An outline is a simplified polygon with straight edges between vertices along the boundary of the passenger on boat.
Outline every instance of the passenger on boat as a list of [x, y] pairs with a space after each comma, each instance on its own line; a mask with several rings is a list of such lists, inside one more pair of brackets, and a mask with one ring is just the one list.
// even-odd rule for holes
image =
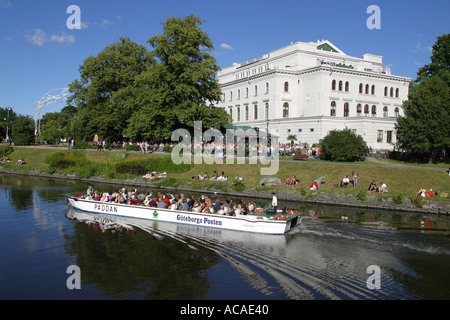
[[179, 208], [180, 210], [187, 211], [189, 210], [189, 206], [186, 200], [187, 199], [183, 199], [181, 204]]

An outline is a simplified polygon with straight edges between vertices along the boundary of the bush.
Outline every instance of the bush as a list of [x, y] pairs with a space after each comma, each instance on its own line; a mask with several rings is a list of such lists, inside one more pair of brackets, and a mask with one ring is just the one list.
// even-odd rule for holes
[[356, 195], [356, 199], [361, 202], [367, 200], [368, 196], [367, 191], [363, 190], [360, 190]]
[[361, 136], [355, 134], [351, 129], [345, 129], [343, 130], [331, 130], [324, 138], [321, 144], [322, 152], [321, 150], [320, 158], [324, 160], [338, 161], [347, 162], [360, 161], [364, 160], [366, 155], [368, 152], [368, 148], [365, 142]]

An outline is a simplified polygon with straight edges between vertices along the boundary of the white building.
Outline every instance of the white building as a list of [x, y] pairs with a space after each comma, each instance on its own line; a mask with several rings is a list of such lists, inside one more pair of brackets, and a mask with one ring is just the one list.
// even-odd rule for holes
[[269, 129], [271, 133], [279, 136], [280, 143], [286, 143], [288, 135], [295, 135], [298, 141], [311, 145], [319, 142], [331, 130], [349, 128], [364, 138], [368, 146], [376, 150], [391, 149], [396, 140], [394, 124], [398, 115], [403, 115], [402, 104], [407, 98], [410, 78], [391, 75], [390, 68], [383, 67], [382, 56], [365, 54], [362, 59], [347, 55], [331, 43], [323, 40], [319, 42], [298, 42], [244, 62], [240, 64], [236, 63], [219, 71], [217, 77], [223, 93], [222, 101], [217, 105], [226, 109], [231, 116], [235, 126], [249, 126], [263, 130]]

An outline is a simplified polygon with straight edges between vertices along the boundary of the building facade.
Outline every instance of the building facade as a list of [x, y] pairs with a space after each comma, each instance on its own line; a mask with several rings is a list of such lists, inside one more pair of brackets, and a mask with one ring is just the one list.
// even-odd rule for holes
[[327, 40], [306, 43], [298, 42], [253, 59], [221, 69], [218, 73], [217, 77], [222, 89], [222, 101], [217, 105], [226, 109], [231, 116], [235, 126], [250, 126], [258, 130], [268, 130], [279, 137], [279, 143], [289, 143], [288, 136], [295, 135], [298, 142], [312, 144], [320, 142], [330, 130], [349, 128], [363, 137], [369, 147], [375, 150], [390, 150], [396, 141], [395, 125], [398, 115], [403, 115], [402, 106], [408, 95], [410, 78], [391, 75], [390, 69], [383, 67], [382, 57], [366, 53], [362, 59], [347, 55]]

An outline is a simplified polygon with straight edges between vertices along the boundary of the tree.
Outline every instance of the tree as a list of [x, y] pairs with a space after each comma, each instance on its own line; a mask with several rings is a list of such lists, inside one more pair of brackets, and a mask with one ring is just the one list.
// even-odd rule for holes
[[449, 112], [450, 106], [449, 99], [450, 77], [450, 34], [446, 34], [437, 38], [437, 42], [433, 46], [433, 52], [431, 58], [431, 63], [419, 69], [415, 83], [411, 86], [407, 101], [404, 102], [403, 107], [405, 113], [404, 117], [399, 117], [396, 125], [398, 146], [414, 158], [438, 161], [448, 156], [448, 150], [450, 147], [450, 123]]
[[405, 113], [405, 117], [399, 116], [396, 126], [398, 142], [399, 147], [408, 152], [424, 158], [432, 158], [437, 161], [446, 155], [446, 151], [450, 146], [450, 116], [449, 112], [450, 108], [450, 90], [448, 84], [438, 76], [433, 76], [424, 78], [414, 91], [409, 94], [408, 100], [404, 102], [403, 107]]
[[58, 142], [65, 136], [63, 129], [58, 121], [54, 120], [50, 120], [41, 126], [42, 131], [40, 136], [41, 140], [46, 141], [49, 143], [53, 143]]
[[[69, 105], [76, 107], [77, 136], [90, 140], [97, 134], [107, 140], [121, 140], [129, 118], [135, 110], [121, 91], [129, 92], [135, 81], [135, 77], [147, 68], [151, 61], [146, 48], [133, 42], [129, 38], [121, 37], [119, 41], [108, 46], [97, 55], [88, 57], [79, 68], [80, 74], [80, 79], [74, 81], [69, 85], [69, 89], [72, 94], [67, 101]], [[74, 112], [70, 107], [67, 112]]]
[[219, 101], [221, 97], [221, 90], [214, 73], [219, 70], [214, 58], [207, 52], [214, 49], [209, 36], [199, 28], [201, 21], [196, 17], [191, 15], [183, 19], [173, 17], [166, 20], [163, 24], [164, 34], [154, 36], [147, 41], [154, 50], [149, 53], [157, 63], [153, 64], [135, 79], [139, 86], [134, 92], [134, 105], [139, 105], [139, 110], [130, 117], [127, 136], [136, 137], [140, 135], [153, 136], [157, 138], [170, 137], [172, 130], [179, 128], [185, 128], [193, 130], [194, 121], [203, 121], [206, 128], [211, 127], [219, 128], [230, 123], [230, 118], [224, 109], [213, 107], [215, 102]]
[[14, 145], [32, 145], [34, 142], [34, 138], [35, 124], [34, 119], [30, 116], [18, 115], [15, 119], [12, 125], [12, 132], [11, 136], [14, 143]]
[[321, 150], [320, 158], [325, 160], [338, 161], [363, 161], [368, 151], [366, 143], [360, 135], [356, 135], [352, 130], [346, 128], [343, 130], [332, 130], [325, 136], [321, 143]]
[[424, 66], [425, 67], [420, 68], [417, 74], [418, 76], [415, 81], [419, 83], [423, 81], [425, 78], [430, 77], [437, 76], [444, 80], [450, 86], [450, 34], [445, 34], [436, 38], [437, 40], [432, 49], [431, 63]]
[[291, 134], [291, 136], [290, 134], [287, 138], [287, 140], [291, 140], [291, 144], [295, 143], [293, 142], [297, 140], [298, 140], [296, 135]]

